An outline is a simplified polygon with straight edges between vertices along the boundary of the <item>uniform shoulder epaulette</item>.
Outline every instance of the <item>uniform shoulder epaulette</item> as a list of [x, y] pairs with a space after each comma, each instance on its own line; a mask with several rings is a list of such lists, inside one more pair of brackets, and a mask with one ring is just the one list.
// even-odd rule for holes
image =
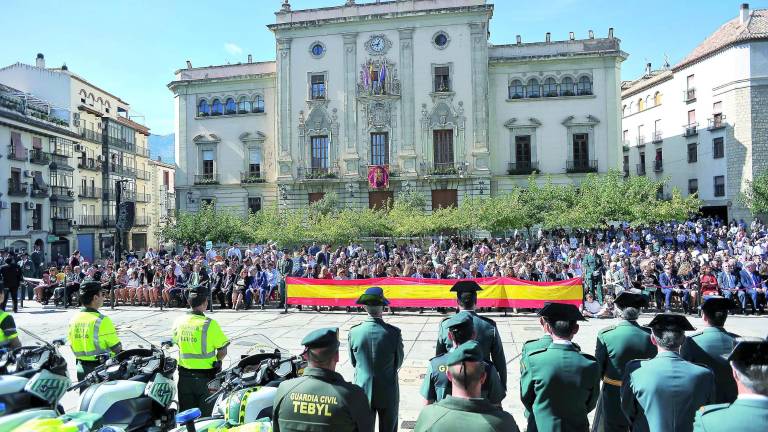
[[577, 349], [577, 351], [581, 352], [581, 347], [577, 343], [573, 342], [573, 346]]
[[701, 335], [705, 333], [702, 331], [698, 331], [688, 336], [689, 338], [693, 338]]
[[613, 330], [617, 327], [616, 325], [612, 325], [610, 326], [609, 326], [600, 330], [598, 333], [598, 334], [602, 334]]
[[524, 346], [530, 343], [535, 342], [539, 340], [539, 338], [535, 339], [531, 339], [524, 342], [523, 345]]
[[718, 411], [729, 407], [731, 405], [728, 403], [721, 403], [723, 404], [718, 404], [702, 406], [699, 410], [699, 411], [702, 416], [712, 412]]
[[490, 318], [484, 316], [478, 315], [476, 315], [484, 321], [488, 322], [490, 324], [495, 327], [497, 326], [496, 322]]
[[542, 348], [538, 348], [528, 352], [528, 357], [530, 357], [536, 354], [539, 354], [547, 351], [548, 349], [548, 347], [544, 347]]
[[590, 360], [597, 361], [596, 357], [595, 357], [592, 355], [584, 352], [578, 351], [581, 355]]
[[358, 326], [362, 324], [364, 322], [358, 322], [358, 323], [351, 326], [350, 329]]

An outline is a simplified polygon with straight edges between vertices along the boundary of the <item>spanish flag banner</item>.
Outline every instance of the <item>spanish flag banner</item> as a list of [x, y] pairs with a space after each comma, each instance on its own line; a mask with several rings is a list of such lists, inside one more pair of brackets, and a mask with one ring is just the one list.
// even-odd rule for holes
[[[452, 307], [456, 305], [456, 293], [449, 290], [458, 281], [453, 279], [383, 278], [344, 280], [319, 279], [287, 277], [286, 282], [288, 304], [315, 306], [354, 306], [357, 299], [368, 287], [377, 286], [383, 288], [385, 296], [393, 307]], [[534, 282], [512, 278], [495, 277], [473, 279], [484, 289], [478, 292], [478, 307], [537, 308], [541, 308], [547, 302], [554, 302], [580, 305], [582, 300], [582, 280], [578, 278], [554, 282]]]

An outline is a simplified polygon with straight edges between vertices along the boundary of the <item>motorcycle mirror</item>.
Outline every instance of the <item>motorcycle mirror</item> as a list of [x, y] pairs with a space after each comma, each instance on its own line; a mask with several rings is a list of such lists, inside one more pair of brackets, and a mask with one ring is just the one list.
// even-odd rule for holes
[[173, 346], [174, 344], [172, 339], [169, 339], [161, 341], [161, 347], [165, 348], [169, 348]]
[[65, 345], [66, 343], [65, 339], [63, 338], [57, 338], [52, 341], [52, 344], [57, 347], [60, 347]]

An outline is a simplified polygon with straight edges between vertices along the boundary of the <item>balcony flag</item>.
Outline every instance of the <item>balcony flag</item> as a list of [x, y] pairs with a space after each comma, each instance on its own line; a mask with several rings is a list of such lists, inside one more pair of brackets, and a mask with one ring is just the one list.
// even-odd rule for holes
[[370, 165], [368, 168], [368, 181], [370, 189], [383, 189], [389, 187], [389, 180], [388, 165]]

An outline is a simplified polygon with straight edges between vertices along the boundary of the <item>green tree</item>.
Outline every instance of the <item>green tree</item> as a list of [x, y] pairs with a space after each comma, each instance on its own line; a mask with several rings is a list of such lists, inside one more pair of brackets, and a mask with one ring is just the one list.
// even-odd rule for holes
[[768, 171], [766, 171], [751, 180], [746, 180], [746, 188], [740, 198], [745, 207], [749, 208], [752, 214], [756, 216], [768, 214]]

